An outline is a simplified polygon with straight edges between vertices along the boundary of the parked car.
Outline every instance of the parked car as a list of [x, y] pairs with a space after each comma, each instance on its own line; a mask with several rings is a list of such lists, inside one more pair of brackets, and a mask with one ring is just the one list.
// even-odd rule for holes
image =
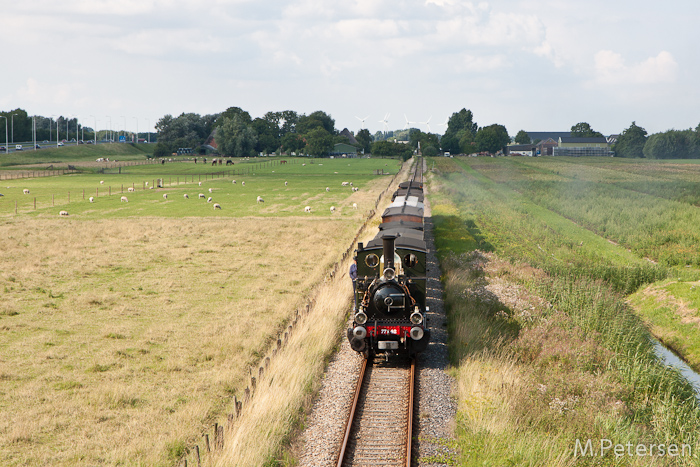
[[38, 144], [36, 144], [35, 147], [37, 149], [41, 149], [41, 146]]
[[22, 145], [16, 145], [15, 150], [18, 151], [22, 151], [23, 149]]
[[64, 142], [60, 142], [56, 145], [59, 146], [64, 146]]
[[8, 149], [4, 146], [0, 146], [0, 151], [5, 151]]

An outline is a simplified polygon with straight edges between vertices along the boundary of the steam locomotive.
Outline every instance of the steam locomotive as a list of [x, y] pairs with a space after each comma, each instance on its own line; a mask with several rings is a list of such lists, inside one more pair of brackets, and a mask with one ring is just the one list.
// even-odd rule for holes
[[423, 227], [424, 208], [423, 183], [415, 180], [401, 183], [392, 198], [392, 204], [384, 211], [377, 235], [366, 246], [359, 242], [356, 252], [358, 278], [355, 282], [355, 295], [352, 327], [346, 331], [352, 349], [368, 358], [379, 353], [390, 354], [405, 354], [412, 357], [426, 349], [430, 339], [430, 331], [427, 325], [426, 288], [426, 245]]

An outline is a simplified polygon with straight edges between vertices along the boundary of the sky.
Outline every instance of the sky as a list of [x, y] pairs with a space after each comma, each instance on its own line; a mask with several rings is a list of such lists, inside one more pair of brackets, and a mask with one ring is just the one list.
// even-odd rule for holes
[[620, 133], [634, 122], [651, 133], [695, 127], [700, 123], [700, 26], [700, 3], [696, 0], [655, 1], [633, 0], [503, 0], [488, 2], [468, 2], [453, 0], [139, 0], [0, 0], [0, 21], [4, 45], [0, 59], [0, 111], [22, 108], [30, 115], [78, 116], [84, 126], [146, 132], [164, 116], [184, 113], [213, 114], [236, 106], [259, 118], [269, 111], [293, 110], [304, 115], [320, 109], [334, 117], [337, 129], [381, 131], [387, 113], [389, 130], [409, 126], [443, 134], [447, 117], [463, 108], [470, 109], [478, 125], [503, 124], [512, 137], [519, 131], [567, 131], [579, 121], [606, 135]]

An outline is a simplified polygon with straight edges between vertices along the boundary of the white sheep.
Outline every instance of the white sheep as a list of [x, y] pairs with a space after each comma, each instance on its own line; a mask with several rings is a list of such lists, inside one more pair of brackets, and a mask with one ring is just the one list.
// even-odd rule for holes
[[285, 186], [288, 186], [288, 182], [286, 180], [284, 183]]
[[342, 181], [341, 186], [348, 186], [349, 184], [349, 182], [343, 182]]
[[92, 197], [89, 197], [89, 202], [92, 203], [94, 202], [94, 197], [90, 196]]
[[352, 207], [356, 210], [357, 208], [357, 203], [353, 203]]
[[133, 187], [128, 187], [128, 192], [135, 192], [135, 188]]
[[355, 192], [359, 191], [359, 188], [355, 187], [352, 188], [353, 192]]
[[128, 200], [126, 196], [122, 196], [120, 202], [128, 202]]
[[260, 196], [257, 196], [257, 203], [264, 203], [264, 199]]
[[167, 193], [164, 193], [163, 196], [163, 198], [167, 200], [168, 196]]
[[304, 209], [305, 212], [307, 213], [311, 213], [311, 209], [310, 206], [306, 206]]
[[23, 194], [30, 194], [30, 193], [29, 189], [23, 189]]
[[102, 180], [99, 182], [102, 186], [104, 184], [104, 180]]
[[69, 215], [67, 211], [60, 211], [59, 214], [59, 216], [67, 216]]
[[245, 186], [245, 182], [243, 180], [242, 185], [243, 186]]
[[307, 164], [303, 163], [302, 166], [305, 166]]
[[210, 203], [212, 202], [212, 197], [208, 197], [207, 202]]
[[149, 182], [147, 180], [145, 183], [145, 186], [149, 186]]
[[213, 189], [211, 188], [208, 189], [209, 193], [213, 193]]
[[330, 190], [330, 188], [328, 187], [326, 187], [326, 192], [329, 192]]
[[201, 199], [207, 198], [206, 197], [203, 193], [199, 193], [198, 197]]
[[335, 206], [331, 206], [330, 208], [330, 212], [333, 213], [335, 212]]
[[351, 182], [348, 183], [350, 184], [348, 185], [353, 186], [353, 183]]
[[186, 193], [183, 195], [184, 199], [189, 199], [189, 197], [187, 193]]
[[200, 186], [202, 186], [202, 182], [201, 181], [197, 184]]
[[236, 180], [234, 180], [236, 179], [232, 180], [232, 184], [236, 184]]
[[221, 204], [215, 203], [213, 205], [214, 210], [215, 209], [222, 209], [220, 205]]

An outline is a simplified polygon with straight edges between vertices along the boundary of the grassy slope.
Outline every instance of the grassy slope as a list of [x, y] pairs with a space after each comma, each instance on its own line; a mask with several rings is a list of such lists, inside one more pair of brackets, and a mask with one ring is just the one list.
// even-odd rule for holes
[[[668, 398], [687, 397], [688, 387], [680, 382], [676, 374], [659, 367], [644, 337], [644, 330], [614, 291], [590, 278], [610, 279], [618, 291], [634, 290], [639, 283], [662, 273], [640, 258], [604, 240], [592, 238], [590, 232], [533, 203], [471, 168], [484, 162], [469, 160], [467, 165], [438, 160], [437, 197], [432, 197], [438, 237], [442, 228], [454, 237], [436, 239], [445, 263], [448, 302], [451, 315], [452, 352], [460, 372], [460, 422], [463, 465], [588, 465], [588, 460], [571, 458], [575, 438], [608, 438], [618, 442], [656, 440], [697, 442], [686, 431], [699, 419], [691, 395], [690, 405], [668, 402]], [[470, 257], [444, 256], [447, 250], [460, 253], [459, 236], [468, 239], [461, 252], [476, 245], [548, 268], [550, 275], [517, 266], [501, 265], [495, 260], [480, 261]], [[513, 303], [498, 303], [478, 293], [486, 283], [496, 284], [506, 278], [511, 295], [528, 297], [525, 309], [521, 298]], [[648, 459], [622, 459], [623, 465], [646, 465]], [[675, 426], [677, 416], [690, 424], [683, 427]], [[555, 310], [541, 304], [543, 297], [556, 306]], [[493, 169], [495, 162], [485, 161], [486, 169]], [[614, 457], [602, 462], [618, 465]], [[590, 459], [593, 464], [600, 465], [601, 459]], [[589, 419], [586, 414], [599, 414]]]
[[0, 153], [0, 167], [7, 169], [17, 165], [62, 163], [68, 161], [79, 166], [81, 162], [94, 162], [97, 158], [104, 157], [122, 160], [135, 160], [145, 158], [146, 154], [151, 154], [153, 145], [142, 144], [138, 145], [113, 143], [107, 144], [70, 146], [58, 147], [45, 145], [39, 150], [26, 150], [19, 152], [12, 152], [7, 155]]

